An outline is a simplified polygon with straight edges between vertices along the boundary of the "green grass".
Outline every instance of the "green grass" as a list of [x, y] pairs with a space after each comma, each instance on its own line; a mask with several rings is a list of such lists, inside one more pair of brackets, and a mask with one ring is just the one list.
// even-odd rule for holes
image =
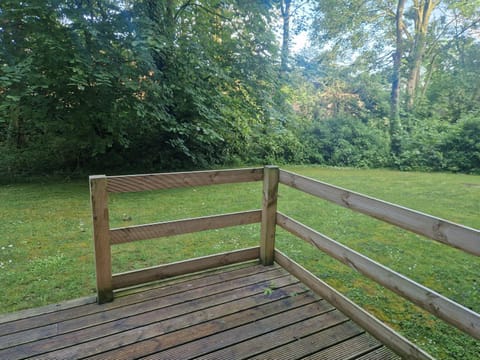
[[[0, 187], [0, 304], [0, 312], [10, 312], [93, 294], [95, 290], [95, 279], [88, 185], [86, 181], [54, 182], [7, 185]], [[480, 313], [480, 263], [479, 259], [443, 245], [280, 185], [279, 210], [389, 267], [461, 303]], [[480, 350], [480, 344], [360, 275], [283, 231], [278, 230], [277, 244], [280, 249], [412, 340], [434, 356], [443, 359], [476, 359]], [[375, 170], [340, 169], [297, 166], [288, 169], [299, 173], [472, 227], [480, 229], [480, 176], [436, 173], [432, 174]], [[110, 218], [112, 227], [261, 208], [261, 183], [249, 183], [126, 194], [110, 195]], [[238, 227], [114, 246], [112, 251], [114, 273], [258, 244], [259, 225]]]

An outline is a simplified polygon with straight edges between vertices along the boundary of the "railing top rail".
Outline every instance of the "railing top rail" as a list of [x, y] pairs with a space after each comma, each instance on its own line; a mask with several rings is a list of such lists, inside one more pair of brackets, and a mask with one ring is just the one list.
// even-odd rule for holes
[[480, 231], [439, 218], [384, 201], [380, 200], [310, 178], [287, 171], [280, 170], [280, 183], [332, 202], [344, 207], [370, 216], [432, 239], [442, 243], [462, 250], [473, 255], [480, 256]]
[[103, 177], [107, 179], [107, 191], [110, 193], [118, 193], [133, 192], [187, 187], [234, 183], [258, 181], [263, 180], [263, 168], [243, 168], [245, 169], [223, 170], [195, 171], [191, 172], [159, 173], [132, 175], [111, 176], [99, 175], [90, 176], [90, 180]]

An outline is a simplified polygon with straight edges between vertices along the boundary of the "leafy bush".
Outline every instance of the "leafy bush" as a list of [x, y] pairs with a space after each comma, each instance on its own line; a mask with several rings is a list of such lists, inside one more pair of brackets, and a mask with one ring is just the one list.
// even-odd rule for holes
[[309, 160], [312, 162], [323, 162], [328, 165], [339, 166], [366, 167], [380, 167], [389, 165], [389, 144], [388, 137], [384, 132], [357, 119], [349, 118], [332, 118], [315, 124], [305, 135], [309, 140]]
[[469, 172], [476, 173], [480, 172], [480, 117], [471, 114], [463, 117], [459, 122], [453, 124], [440, 120], [430, 118], [424, 119], [415, 123], [411, 128], [409, 133], [404, 134], [402, 144], [402, 152], [395, 160], [395, 165], [402, 170], [444, 171], [465, 172]]
[[445, 170], [454, 171], [480, 173], [480, 115], [471, 114], [463, 117], [451, 130], [445, 137], [444, 141], [440, 147], [444, 156]]
[[303, 163], [305, 160], [305, 144], [301, 142], [299, 138], [291, 131], [285, 128], [281, 128], [273, 132], [260, 133], [251, 137], [248, 144], [245, 148], [245, 153], [244, 157], [247, 162], [258, 163], [280, 164], [291, 163]]
[[441, 149], [441, 145], [444, 141], [445, 136], [448, 132], [451, 125], [445, 122], [434, 119], [428, 119], [419, 120], [413, 119], [411, 122], [413, 123], [408, 132], [404, 132], [401, 143], [401, 152], [394, 160], [394, 165], [402, 170], [439, 170], [444, 169], [444, 155]]

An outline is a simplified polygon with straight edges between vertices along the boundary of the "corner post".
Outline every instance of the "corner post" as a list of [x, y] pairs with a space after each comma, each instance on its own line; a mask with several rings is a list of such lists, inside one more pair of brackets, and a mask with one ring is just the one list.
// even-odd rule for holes
[[92, 213], [93, 225], [93, 234], [95, 250], [96, 277], [97, 287], [97, 300], [99, 304], [113, 301], [112, 269], [111, 264], [111, 253], [110, 244], [109, 221], [107, 184], [107, 179], [105, 175], [90, 176], [90, 189]]
[[263, 194], [262, 208], [261, 227], [260, 255], [260, 259], [263, 265], [272, 265], [274, 261], [275, 235], [276, 225], [277, 201], [279, 177], [279, 167], [270, 165], [264, 167]]

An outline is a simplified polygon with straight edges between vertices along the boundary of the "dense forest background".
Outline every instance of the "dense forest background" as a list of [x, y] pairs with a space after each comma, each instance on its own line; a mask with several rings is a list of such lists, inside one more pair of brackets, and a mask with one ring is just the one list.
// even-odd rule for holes
[[[480, 0], [188, 0], [2, 0], [0, 4], [0, 173], [5, 176], [40, 174], [128, 171], [152, 171], [263, 163], [305, 163], [361, 167], [389, 167], [402, 169], [480, 172]], [[299, 33], [308, 35], [309, 40], [302, 50], [292, 46]]]

